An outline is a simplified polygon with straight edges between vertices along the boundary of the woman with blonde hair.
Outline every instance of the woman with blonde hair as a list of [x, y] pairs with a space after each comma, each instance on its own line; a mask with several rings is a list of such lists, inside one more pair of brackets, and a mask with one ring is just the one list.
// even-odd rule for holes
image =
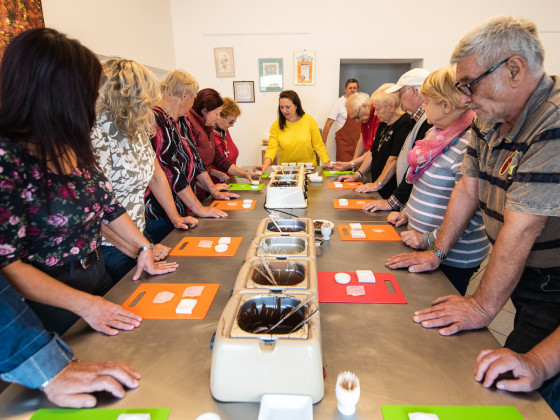
[[402, 241], [411, 247], [417, 249], [430, 249], [442, 260], [440, 267], [461, 295], [465, 294], [471, 276], [476, 272], [487, 255], [490, 247], [485, 231], [480, 210], [477, 211], [452, 249], [445, 255], [433, 245], [439, 231], [453, 189], [462, 176], [460, 169], [470, 138], [470, 127], [475, 114], [468, 106], [460, 102], [461, 95], [454, 86], [455, 82], [455, 67], [445, 67], [430, 74], [424, 82], [420, 91], [424, 101], [424, 109], [429, 123], [433, 125], [423, 140], [418, 140], [407, 156], [410, 166], [407, 176], [407, 181], [414, 184], [410, 197], [405, 208], [399, 212], [389, 213], [388, 221], [396, 226], [408, 223], [408, 230], [401, 233]]
[[[103, 64], [105, 82], [101, 88], [97, 104], [98, 118], [92, 134], [92, 140], [94, 151], [98, 164], [113, 187], [114, 193], [140, 231], [144, 232], [146, 226], [144, 197], [147, 187], [151, 188], [176, 228], [187, 229], [196, 225], [198, 221], [191, 217], [183, 217], [179, 215], [175, 206], [169, 186], [150, 143], [150, 137], [155, 134], [154, 119], [152, 107], [159, 102], [161, 95], [157, 79], [148, 69], [132, 60], [120, 59], [111, 59]], [[110, 232], [103, 230], [104, 236], [101, 247], [105, 259], [106, 267], [115, 283], [123, 277], [135, 264], [136, 250], [129, 244], [121, 240]], [[154, 261], [164, 260], [171, 249], [158, 243], [154, 247]]]
[[388, 198], [396, 187], [396, 161], [404, 142], [414, 123], [413, 119], [400, 108], [400, 103], [397, 93], [387, 93], [386, 90], [395, 84], [389, 83], [381, 85], [372, 95], [371, 101], [375, 110], [374, 112], [381, 122], [377, 130], [371, 149], [367, 152], [358, 170], [352, 175], [340, 176], [339, 181], [356, 181], [362, 178], [365, 172], [370, 170], [372, 182], [359, 186], [356, 191], [362, 193], [373, 192], [377, 191], [383, 198]]

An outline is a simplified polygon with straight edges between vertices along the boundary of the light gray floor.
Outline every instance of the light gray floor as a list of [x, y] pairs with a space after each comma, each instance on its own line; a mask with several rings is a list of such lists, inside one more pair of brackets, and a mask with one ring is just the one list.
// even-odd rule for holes
[[[510, 299], [509, 299], [502, 310], [498, 314], [488, 327], [491, 332], [500, 343], [500, 344], [504, 345], [506, 337], [512, 331], [515, 313], [515, 309]], [[480, 269], [471, 280], [466, 295], [468, 296], [472, 295], [478, 286], [488, 263], [488, 257], [481, 265]]]

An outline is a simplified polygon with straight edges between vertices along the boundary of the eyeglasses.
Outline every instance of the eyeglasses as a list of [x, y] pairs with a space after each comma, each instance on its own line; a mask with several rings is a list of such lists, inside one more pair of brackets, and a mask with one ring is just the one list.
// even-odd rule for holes
[[226, 117], [223, 118], [231, 125], [232, 125], [236, 123], [236, 119], [234, 120], [230, 120]]
[[460, 82], [456, 82], [454, 85], [455, 88], [459, 90], [459, 92], [467, 96], [471, 96], [473, 94], [472, 87], [474, 85], [484, 78], [490, 74], [514, 56], [511, 56], [501, 61], [479, 76], [471, 82], [467, 84], [461, 84]]
[[359, 120], [360, 118], [360, 114], [362, 107], [363, 106], [360, 106], [357, 113], [354, 117], [351, 118], [354, 120]]
[[413, 88], [414, 87], [410, 86], [408, 87], [404, 90], [401, 92], [402, 91], [397, 91], [396, 93], [399, 100], [400, 102], [401, 98], [402, 94], [403, 94], [407, 91]]

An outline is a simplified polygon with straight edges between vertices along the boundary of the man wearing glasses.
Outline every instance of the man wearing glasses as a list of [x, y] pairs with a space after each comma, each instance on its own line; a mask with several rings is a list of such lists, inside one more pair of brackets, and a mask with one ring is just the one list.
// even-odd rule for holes
[[[457, 88], [462, 94], [462, 100], [478, 114], [473, 126], [474, 133], [462, 165], [463, 176], [453, 191], [440, 233], [430, 251], [397, 255], [386, 261], [389, 268], [410, 267], [408, 271], [417, 272], [436, 269], [462, 231], [467, 221], [480, 205], [488, 235], [494, 247], [479, 287], [472, 297], [448, 296], [438, 298], [430, 308], [415, 312], [413, 319], [427, 328], [441, 327], [441, 335], [450, 335], [462, 330], [485, 327], [502, 308], [510, 295], [516, 308], [514, 327], [505, 344], [506, 349], [482, 351], [477, 359], [476, 378], [488, 388], [495, 383], [498, 388], [514, 391], [529, 391], [537, 388], [556, 413], [560, 415], [560, 403], [554, 395], [560, 388], [558, 376], [560, 369], [560, 239], [560, 117], [560, 81], [544, 73], [543, 66], [544, 51], [535, 25], [527, 20], [509, 17], [497, 17], [484, 22], [464, 37], [454, 51], [451, 61], [457, 65]], [[498, 375], [512, 370], [514, 379], [498, 379]]]

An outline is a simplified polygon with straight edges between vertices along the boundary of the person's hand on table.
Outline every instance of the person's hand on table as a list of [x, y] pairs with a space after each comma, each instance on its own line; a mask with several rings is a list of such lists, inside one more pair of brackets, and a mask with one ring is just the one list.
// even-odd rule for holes
[[423, 239], [423, 234], [417, 231], [413, 230], [407, 230], [409, 231], [404, 231], [400, 234], [402, 242], [403, 242], [410, 247], [416, 249], [426, 249]]
[[402, 226], [402, 225], [407, 223], [408, 222], [408, 218], [406, 213], [405, 212], [401, 212], [393, 211], [387, 216], [387, 222], [394, 225], [396, 227]]
[[[213, 171], [212, 175], [217, 178], [220, 182], [221, 183], [226, 183], [230, 176], [227, 174], [220, 171], [214, 170]], [[220, 185], [222, 184], [217, 184]], [[226, 185], [228, 184], [223, 184]]]
[[387, 200], [383, 200], [381, 199], [379, 200], [375, 200], [368, 202], [364, 204], [363, 209], [370, 212], [392, 210], [392, 207], [389, 205]]
[[153, 256], [154, 254], [154, 261], [158, 262], [166, 258], [171, 250], [172, 249], [159, 243], [154, 245]]
[[130, 389], [138, 388], [141, 376], [135, 369], [126, 363], [113, 361], [101, 362], [90, 362], [74, 361], [65, 366], [55, 377], [51, 379], [44, 389], [45, 394], [49, 400], [58, 406], [73, 408], [90, 408], [96, 406], [97, 400], [91, 393], [102, 391], [106, 391], [118, 398], [124, 398], [125, 390], [122, 385]]
[[[476, 360], [475, 373], [475, 379], [488, 389], [494, 384], [499, 389], [516, 392], [530, 392], [540, 387], [544, 383], [546, 370], [541, 359], [529, 352], [525, 354], [520, 354], [506, 348], [495, 350], [482, 350], [479, 354]], [[512, 372], [513, 378], [509, 379], [500, 379], [499, 376], [507, 372]]]
[[213, 198], [217, 200], [229, 200], [232, 198], [238, 198], [241, 196], [240, 195], [235, 193], [225, 192], [220, 191], [215, 193], [214, 192]]
[[135, 314], [123, 308], [119, 305], [109, 301], [99, 296], [89, 295], [84, 307], [80, 310], [76, 311], [94, 330], [101, 332], [107, 335], [114, 335], [118, 334], [118, 330], [130, 331], [139, 326], [142, 318]]
[[365, 193], [378, 191], [378, 190], [382, 188], [376, 183], [368, 183], [360, 185], [356, 188], [356, 192], [361, 193]]
[[484, 309], [474, 297], [465, 297], [457, 295], [450, 295], [437, 298], [431, 305], [431, 307], [414, 312], [413, 321], [420, 324], [425, 328], [431, 328], [444, 327], [439, 330], [440, 334], [445, 336], [454, 334], [462, 330], [469, 330], [483, 328], [489, 324], [492, 318]]
[[198, 224], [198, 219], [195, 218], [191, 216], [188, 216], [184, 217], [179, 217], [173, 220], [172, 221], [173, 224], [175, 228], [187, 230], [194, 227]]
[[202, 207], [197, 213], [198, 216], [206, 218], [222, 218], [229, 217], [227, 213], [221, 210], [215, 208], [209, 207]]
[[164, 274], [175, 271], [178, 267], [178, 264], [174, 262], [160, 262], [154, 263], [154, 252], [151, 250], [144, 250], [138, 255], [137, 264], [134, 275], [133, 276], [133, 280], [138, 280], [143, 270], [152, 275], [159, 275]]
[[355, 174], [342, 175], [336, 180], [339, 182], [353, 182], [359, 179], [359, 174]]
[[350, 169], [351, 167], [351, 166], [350, 162], [345, 162], [338, 161], [334, 162], [333, 168], [338, 171], [345, 171]]
[[224, 183], [217, 183], [219, 184], [215, 184], [217, 191], [230, 191], [231, 189], [231, 188], [228, 184]]
[[424, 251], [405, 253], [395, 255], [387, 260], [385, 264], [390, 269], [408, 268], [409, 272], [417, 272], [431, 271], [437, 269], [442, 261], [430, 250]]
[[257, 165], [253, 167], [253, 172], [259, 172], [263, 173], [266, 168], [265, 165]]

